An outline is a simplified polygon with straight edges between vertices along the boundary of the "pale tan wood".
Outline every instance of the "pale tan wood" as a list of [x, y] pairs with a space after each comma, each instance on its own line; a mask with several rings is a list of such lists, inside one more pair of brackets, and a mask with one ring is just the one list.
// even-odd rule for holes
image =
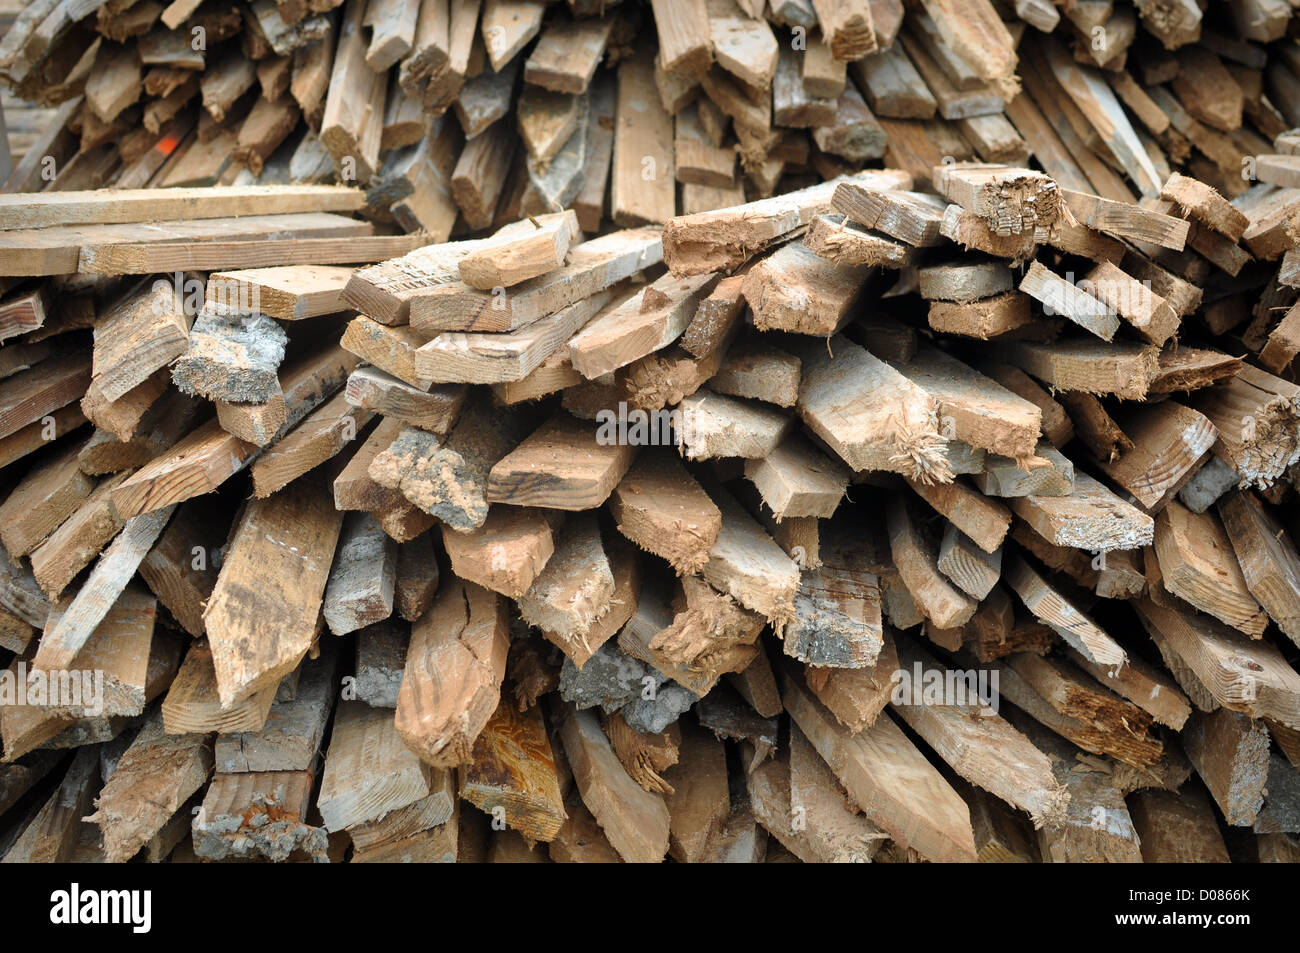
[[571, 241], [580, 236], [576, 216], [571, 212], [564, 212], [534, 220], [535, 229], [532, 233], [510, 234], [490, 239], [459, 260], [460, 278], [472, 287], [483, 290], [512, 286], [562, 266]]
[[765, 89], [771, 85], [778, 58], [778, 41], [763, 17], [755, 18], [743, 12], [734, 0], [705, 0], [713, 60], [753, 89]]
[[1071, 646], [1067, 650], [1068, 657], [1076, 665], [1091, 675], [1101, 683], [1148, 713], [1158, 722], [1176, 730], [1181, 730], [1192, 710], [1190, 703], [1180, 690], [1176, 682], [1163, 671], [1132, 655], [1125, 664], [1118, 668], [1100, 665], [1088, 659]]
[[388, 618], [393, 613], [398, 551], [396, 543], [386, 535], [375, 518], [362, 512], [346, 515], [322, 603], [322, 614], [331, 632], [336, 635], [344, 635]]
[[707, 70], [712, 60], [710, 23], [705, 0], [651, 0], [659, 42], [659, 57], [666, 72], [686, 76], [697, 76]]
[[263, 314], [282, 320], [299, 320], [338, 312], [344, 309], [341, 294], [354, 270], [346, 266], [300, 265], [215, 273], [209, 276], [206, 288], [206, 298], [209, 305], [226, 303], [237, 304], [242, 302]]
[[830, 340], [830, 354], [822, 342], [794, 350], [802, 362], [802, 381], [798, 410], [806, 425], [854, 470], [886, 469], [920, 479], [946, 479], [950, 474], [938, 428], [938, 403], [924, 390], [862, 348], [839, 336]]
[[844, 494], [849, 478], [847, 469], [822, 454], [801, 438], [796, 437], [785, 441], [764, 458], [745, 461], [745, 476], [755, 484], [777, 521], [788, 517], [831, 517]]
[[1031, 460], [1041, 432], [1041, 412], [1039, 408], [937, 348], [919, 347], [915, 356], [908, 362], [894, 361], [890, 365], [937, 404], [940, 431], [946, 439], [957, 439], [969, 445], [1023, 461]]
[[1300, 444], [1292, 438], [1291, 421], [1300, 411], [1300, 388], [1253, 366], [1243, 366], [1236, 374], [1223, 382], [1203, 389], [1190, 396], [1188, 403], [1208, 417], [1218, 430], [1220, 438], [1215, 451], [1237, 471], [1243, 481], [1263, 488], [1271, 484], [1300, 450]]
[[712, 459], [732, 457], [759, 459], [774, 451], [792, 428], [793, 422], [789, 414], [760, 403], [723, 396], [702, 389], [686, 397], [679, 406], [680, 441], [686, 456], [691, 459]]
[[543, 167], [552, 161], [578, 129], [585, 106], [585, 98], [571, 94], [556, 92], [532, 85], [524, 87], [514, 108], [521, 141], [527, 150], [530, 159]]
[[36, 580], [51, 599], [57, 600], [65, 588], [75, 577], [103, 548], [124, 524], [111, 505], [110, 490], [125, 477], [125, 473], [102, 479], [77, 510], [31, 554], [31, 566]]
[[716, 505], [684, 468], [666, 453], [643, 453], [630, 469], [611, 497], [611, 511], [622, 533], [642, 548], [665, 559], [681, 574], [697, 572], [706, 564], [721, 527], [721, 515]]
[[619, 761], [593, 714], [588, 711], [566, 710], [562, 717], [560, 732], [566, 756], [583, 799], [619, 856], [628, 862], [660, 862], [669, 850], [671, 817], [662, 795], [643, 790], [628, 774]]
[[1189, 232], [1189, 224], [1184, 220], [1136, 205], [1074, 191], [1070, 189], [1062, 189], [1062, 195], [1069, 209], [1079, 222], [1102, 231], [1121, 237], [1179, 251], [1184, 248]]
[[100, 274], [144, 274], [190, 270], [216, 271], [226, 269], [253, 268], [269, 265], [367, 263], [399, 256], [419, 246], [425, 240], [419, 235], [381, 235], [361, 234], [350, 238], [339, 236], [339, 232], [370, 231], [354, 224], [329, 227], [334, 237], [303, 237], [288, 245], [278, 238], [243, 241], [211, 241], [163, 245], [155, 243], [129, 242], [85, 246], [77, 270]]
[[[1225, 708], [1248, 714], [1253, 718], [1272, 718], [1289, 728], [1297, 727], [1297, 690], [1300, 680], [1271, 643], [1248, 637], [1209, 617], [1175, 605], [1165, 606], [1150, 597], [1134, 603], [1140, 618], [1153, 638], [1157, 635], [1168, 667], [1171, 658], [1180, 665], [1174, 671], [1184, 689], [1194, 701], [1204, 701], [1205, 694]], [[1194, 693], [1182, 676], [1189, 672], [1200, 692]]]
[[793, 617], [793, 599], [798, 585], [798, 567], [728, 493], [719, 491], [711, 494], [722, 515], [721, 529], [702, 572], [705, 580], [721, 591], [730, 595], [746, 607], [766, 617], [778, 630]]
[[700, 121], [698, 107], [694, 103], [675, 115], [674, 156], [674, 172], [678, 182], [723, 188], [732, 187], [736, 180], [736, 154], [733, 149], [715, 144], [708, 136]]
[[[367, 45], [363, 32], [365, 5], [351, 0], [345, 7], [340, 27], [337, 50], [333, 63], [319, 134], [321, 142], [335, 159], [336, 167], [350, 170], [356, 181], [367, 183], [379, 169], [379, 150], [382, 134], [384, 107], [387, 90], [386, 74], [375, 72], [366, 60]], [[406, 9], [417, 10], [407, 3]]]
[[676, 278], [668, 274], [598, 314], [570, 340], [568, 348], [570, 361], [574, 368], [589, 379], [600, 377], [664, 347], [681, 335], [689, 324], [700, 301], [713, 289], [713, 275]]
[[886, 513], [891, 557], [898, 573], [922, 614], [940, 628], [949, 629], [964, 625], [975, 614], [977, 603], [951, 584], [939, 570], [937, 546], [925, 533], [910, 506], [899, 500]]
[[1266, 609], [1268, 615], [1288, 637], [1295, 641], [1299, 635], [1295, 602], [1300, 591], [1300, 560], [1290, 536], [1272, 514], [1248, 491], [1239, 491], [1220, 497], [1217, 508], [1246, 584], [1252, 594]]
[[53, 357], [0, 382], [0, 437], [9, 437], [25, 427], [62, 408], [85, 392], [91, 378], [91, 365], [85, 353], [70, 353]]
[[[961, 799], [904, 736], [896, 724], [887, 717], [879, 719], [871, 727], [854, 736], [838, 726], [797, 676], [787, 682], [783, 700], [793, 719], [869, 818], [901, 843], [911, 846], [933, 861], [973, 859], [975, 852], [968, 811]], [[899, 798], [897, 785], [905, 784], [911, 793], [908, 798]]]
[[545, 5], [534, 0], [486, 0], [483, 6], [481, 29], [485, 46], [493, 69], [500, 70], [503, 65], [512, 61], [517, 53], [536, 36], [540, 28]]
[[9, 557], [15, 560], [35, 550], [84, 504], [95, 490], [95, 481], [80, 470], [78, 457], [82, 444], [74, 442], [50, 448], [23, 477], [0, 505], [0, 538]]
[[499, 704], [509, 642], [503, 604], [497, 595], [475, 585], [453, 578], [446, 580], [431, 609], [414, 625], [396, 712], [396, 727], [404, 742], [426, 763], [435, 767], [449, 767], [470, 761], [473, 744]]
[[574, 20], [555, 18], [547, 22], [536, 45], [524, 63], [524, 81], [558, 92], [580, 94], [586, 90], [603, 56], [615, 22], [613, 17], [594, 17]]
[[[295, 669], [315, 639], [319, 611], [342, 520], [325, 493], [323, 480], [300, 481], [292, 491], [264, 500], [250, 500], [238, 522], [203, 617], [213, 654], [222, 705], [228, 706], [250, 696]], [[277, 633], [274, 639], [264, 636], [268, 631]]]
[[582, 641], [596, 623], [610, 611], [616, 585], [610, 562], [602, 543], [598, 525], [589, 513], [569, 519], [556, 541], [553, 554], [532, 584], [518, 599], [520, 614], [525, 621], [563, 642]]
[[378, 819], [390, 811], [405, 807], [428, 796], [432, 790], [430, 769], [403, 744], [386, 709], [376, 709], [357, 701], [342, 701], [335, 719], [317, 803], [326, 829], [334, 831]]
[[351, 406], [340, 391], [306, 416], [257, 459], [251, 468], [255, 496], [262, 498], [269, 496], [299, 477], [337, 455], [356, 438], [358, 433], [371, 419], [372, 413]]
[[[666, 223], [663, 233], [664, 260], [675, 275], [687, 275], [734, 269], [757, 251], [810, 221], [817, 215], [827, 212], [840, 179], [793, 192], [725, 209], [681, 216]], [[911, 188], [911, 176], [899, 169], [861, 172], [846, 180], [877, 189]]]
[[373, 320], [386, 325], [399, 325], [407, 322], [412, 298], [422, 290], [459, 280], [457, 265], [460, 257], [478, 246], [477, 240], [424, 246], [395, 260], [356, 270], [343, 291], [343, 301]]
[[[675, 180], [671, 115], [664, 110], [654, 89], [653, 67], [647, 57], [632, 57], [621, 61], [619, 68], [618, 95], [610, 188], [611, 218], [622, 227], [665, 223], [675, 215]], [[687, 0], [688, 6], [698, 0]]]
[[1078, 340], [1046, 344], [1018, 341], [1003, 344], [998, 356], [1056, 389], [1104, 395], [1110, 394], [1123, 399], [1140, 400], [1145, 398], [1157, 368], [1157, 349], [1129, 342], [1114, 343], [1107, 347], [1091, 341]]
[[[1041, 657], [1026, 651], [1007, 656], [1007, 663], [998, 663], [1002, 696], [1046, 728], [1090, 753], [1112, 757], [1138, 770], [1152, 769], [1161, 762], [1164, 742], [1153, 731], [1151, 718], [1145, 711], [1114, 694], [1070, 664], [1055, 657]], [[1045, 745], [1040, 736], [1045, 733], [1029, 719], [1020, 718], [1016, 723], [1042, 748], [1051, 752], [1053, 745], [1073, 750], [1055, 738]]]
[[1000, 578], [1002, 554], [1001, 548], [990, 553], [984, 551], [954, 525], [950, 523], [945, 527], [936, 564], [938, 569], [966, 594], [978, 600], [984, 600]]
[[95, 800], [95, 812], [86, 820], [98, 825], [103, 833], [105, 855], [110, 862], [123, 862], [132, 858], [172, 817], [209, 778], [214, 764], [210, 739], [202, 734], [167, 735], [163, 733], [161, 713], [154, 713], [146, 722], [118, 763], [117, 767]]
[[[962, 777], [1027, 813], [1036, 827], [1063, 819], [1069, 799], [1066, 789], [1054, 777], [1048, 758], [1016, 729], [977, 699], [963, 704], [944, 705], [895, 703], [894, 710]], [[924, 649], [910, 645], [899, 653], [906, 671], [945, 671]]]
[[[568, 265], [516, 287], [508, 294], [498, 295], [473, 289], [459, 281], [439, 280], [435, 286], [414, 293], [409, 300], [411, 327], [423, 332], [444, 331], [511, 331], [535, 322], [581, 300], [604, 290], [661, 260], [662, 250], [658, 229], [646, 227], [613, 232], [573, 247], [569, 252]], [[518, 226], [533, 229], [532, 224], [526, 220]]]
[[229, 733], [261, 731], [276, 697], [277, 685], [271, 685], [228, 708], [222, 708], [211, 650], [206, 640], [198, 639], [192, 643], [161, 705], [164, 731], [172, 735], [203, 734], [215, 731]]
[[1018, 287], [1020, 291], [1029, 295], [1042, 303], [1045, 315], [1061, 315], [1105, 341], [1111, 341], [1120, 324], [1111, 306], [1095, 297], [1086, 290], [1054, 273], [1035, 261], [1031, 265]]
[[669, 854], [680, 863], [698, 863], [703, 861], [708, 842], [718, 835], [730, 810], [725, 749], [721, 742], [711, 737], [701, 728], [686, 725], [681, 732], [679, 761], [665, 772], [665, 782], [670, 786], [665, 799], [670, 818]]
[[443, 542], [454, 572], [461, 578], [516, 600], [523, 596], [541, 573], [554, 551], [554, 537], [548, 514], [540, 510], [498, 506], [490, 510], [480, 527], [462, 533], [444, 526]]
[[914, 480], [908, 482], [914, 492], [987, 553], [993, 553], [999, 549], [1010, 527], [1011, 513], [1003, 505], [973, 489], [965, 482], [958, 480], [945, 484], [927, 484]]
[[1212, 512], [1196, 514], [1174, 499], [1156, 517], [1154, 545], [1164, 588], [1198, 609], [1255, 638], [1260, 638], [1269, 622], [1268, 616], [1250, 592], [1240, 566], [1222, 524]]
[[429, 335], [407, 326], [387, 327], [364, 316], [359, 316], [349, 321], [341, 342], [343, 347], [365, 361], [396, 377], [415, 388], [426, 389], [430, 382], [421, 378], [416, 369], [416, 351], [428, 341]]
[[372, 366], [363, 366], [354, 370], [348, 378], [346, 398], [352, 405], [395, 420], [441, 434], [450, 430], [463, 403], [467, 389], [459, 385], [436, 387], [427, 392], [412, 386]]
[[511, 452], [493, 465], [488, 478], [486, 497], [487, 501], [570, 510], [590, 509], [602, 504], [625, 474], [635, 455], [635, 448], [603, 442], [588, 425], [567, 416], [554, 418], [527, 438]]
[[352, 862], [373, 862], [384, 859], [386, 847], [401, 849], [403, 843], [419, 842], [421, 836], [431, 834], [435, 828], [455, 827], [460, 812], [455, 791], [455, 778], [448, 769], [434, 769], [432, 773], [432, 794], [405, 807], [391, 811], [375, 821], [363, 823], [349, 828], [348, 833], [356, 850]]
[[845, 322], [869, 274], [864, 267], [836, 264], [821, 257], [801, 243], [792, 243], [784, 246], [752, 268], [745, 277], [742, 290], [753, 312], [755, 326], [761, 330], [782, 330], [826, 336], [836, 333]]
[[1243, 826], [1253, 825], [1263, 804], [1268, 770], [1269, 735], [1266, 726], [1238, 712], [1221, 709], [1208, 714], [1194, 713], [1182, 735], [1187, 754], [1229, 824]]
[[161, 533], [172, 513], [172, 506], [128, 520], [115, 540], [103, 551], [87, 579], [59, 617], [48, 624], [33, 664], [45, 669], [64, 669], [70, 665], [118, 600], [146, 554]]
[[1114, 458], [1099, 456], [1098, 465], [1104, 473], [1132, 495], [1139, 505], [1152, 512], [1159, 510], [1179, 491], [1204, 460], [1217, 438], [1217, 432], [1209, 420], [1199, 413], [1170, 399], [1157, 404], [1126, 409], [1120, 415], [1122, 431], [1132, 446]]
[[1035, 616], [1054, 630], [1073, 648], [1095, 665], [1116, 667], [1125, 664], [1128, 655], [1121, 646], [1067, 599], [1052, 588], [1049, 582], [1020, 557], [1004, 559], [1003, 579]]

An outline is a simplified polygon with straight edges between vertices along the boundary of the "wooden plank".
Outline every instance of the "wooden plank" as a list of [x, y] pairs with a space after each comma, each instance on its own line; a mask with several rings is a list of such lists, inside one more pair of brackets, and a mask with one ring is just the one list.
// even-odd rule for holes
[[552, 748], [540, 708], [535, 706], [524, 713], [509, 701], [502, 701], [475, 741], [470, 764], [461, 773], [460, 796], [495, 818], [500, 816], [509, 829], [517, 831], [529, 840], [552, 841], [568, 816], [564, 806]]
[[661, 795], [644, 790], [631, 778], [618, 760], [593, 714], [587, 711], [568, 711], [563, 716], [560, 732], [567, 758], [583, 800], [618, 853], [626, 862], [660, 862], [669, 850], [671, 821], [669, 811]]
[[212, 649], [222, 704], [231, 705], [276, 682], [299, 664], [315, 637], [319, 612], [343, 516], [334, 509], [319, 479], [296, 483], [295, 489], [266, 500], [250, 500], [238, 522], [203, 618]]
[[707, 70], [713, 58], [710, 41], [711, 33], [705, 0], [651, 0], [659, 42], [659, 58], [666, 72], [686, 76], [698, 76]]
[[280, 320], [295, 321], [338, 312], [345, 309], [341, 293], [355, 269], [349, 267], [321, 265], [292, 265], [214, 273], [209, 276], [206, 288], [207, 307], [224, 306], [253, 310]]
[[[834, 722], [824, 707], [814, 698], [800, 678], [788, 679], [782, 698], [793, 719], [869, 819], [901, 843], [910, 846], [932, 861], [974, 859], [975, 851], [967, 806], [887, 716], [877, 720], [870, 728], [854, 735]], [[911, 794], [904, 799], [897, 795], [903, 784]]]
[[412, 328], [426, 333], [436, 331], [511, 331], [535, 322], [583, 299], [598, 293], [661, 260], [662, 248], [658, 228], [645, 227], [614, 232], [574, 246], [564, 267], [515, 287], [509, 294], [498, 295], [471, 288], [460, 281], [443, 281], [439, 286], [416, 292], [409, 299], [410, 320]]
[[500, 690], [505, 671], [508, 641], [504, 607], [497, 594], [451, 577], [444, 585], [432, 608], [413, 627], [405, 671], [400, 690], [395, 723], [402, 740], [427, 764], [437, 767], [449, 767], [470, 761], [475, 741], [500, 703]]
[[376, 709], [357, 701], [342, 701], [333, 728], [317, 804], [326, 828], [335, 831], [369, 822], [428, 797], [432, 793], [431, 772], [403, 743], [385, 709]]
[[1254, 638], [1260, 638], [1270, 619], [1250, 592], [1240, 566], [1221, 523], [1212, 513], [1195, 514], [1175, 500], [1170, 502], [1156, 518], [1154, 548], [1164, 588], [1193, 606]]
[[919, 479], [944, 479], [950, 474], [937, 427], [938, 407], [934, 399], [887, 364], [847, 340], [837, 336], [830, 341], [830, 355], [822, 343], [795, 351], [803, 363], [803, 379], [797, 408], [806, 425], [854, 470], [886, 469]]
[[[438, 382], [460, 382], [478, 384], [492, 384], [522, 381], [553, 355], [559, 354], [567, 358], [566, 344], [588, 323], [611, 306], [620, 303], [622, 296], [608, 290], [596, 293], [516, 331], [489, 333], [442, 332], [420, 347], [415, 354], [416, 370], [421, 379]], [[443, 388], [434, 394], [448, 390]]]
[[613, 17], [594, 17], [583, 19], [555, 18], [548, 22], [524, 65], [524, 81], [557, 92], [580, 94], [586, 90], [603, 56], [615, 22]]
[[[666, 223], [663, 232], [664, 261], [675, 275], [683, 276], [735, 269], [757, 251], [809, 222], [817, 215], [830, 211], [831, 200], [841, 180], [837, 179], [804, 189], [730, 208], [681, 216]], [[901, 170], [887, 170], [861, 172], [847, 180], [878, 189], [911, 188], [911, 176]]]
[[702, 298], [712, 290], [714, 279], [712, 275], [677, 278], [670, 273], [597, 315], [572, 337], [567, 348], [573, 368], [589, 379], [594, 379], [631, 363], [670, 344], [686, 330]]
[[161, 533], [172, 513], [171, 506], [128, 520], [115, 540], [103, 551], [87, 579], [57, 621], [46, 629], [33, 664], [43, 669], [66, 669], [117, 601], [148, 551]]
[[357, 0], [349, 0], [344, 11], [319, 136], [321, 142], [335, 159], [336, 167], [343, 170], [345, 178], [367, 184], [379, 168], [379, 156], [387, 83], [386, 74], [377, 72], [366, 62], [367, 46], [363, 31], [365, 5]]
[[454, 572], [461, 578], [518, 600], [527, 592], [554, 552], [554, 537], [550, 521], [541, 510], [498, 507], [491, 510], [481, 526], [468, 532], [457, 532], [444, 527], [443, 542]]
[[624, 227], [668, 222], [675, 213], [675, 182], [672, 120], [655, 93], [652, 66], [647, 57], [631, 57], [620, 62], [610, 193], [611, 216], [617, 225]]
[[265, 498], [340, 453], [370, 421], [372, 413], [352, 407], [341, 391], [319, 406], [273, 444], [251, 466], [255, 497]]
[[124, 862], [132, 858], [208, 780], [214, 764], [210, 738], [201, 734], [164, 735], [161, 714], [156, 712], [147, 719], [95, 800], [95, 812], [85, 819], [99, 826], [103, 834], [104, 852], [109, 862]]
[[191, 734], [202, 735], [214, 731], [235, 733], [260, 731], [264, 726], [276, 695], [277, 687], [273, 685], [227, 708], [222, 708], [211, 650], [206, 640], [199, 639], [192, 643], [161, 705], [164, 730], [167, 734]]
[[1119, 644], [1065, 598], [1053, 589], [1045, 579], [1020, 557], [1004, 560], [1003, 577], [1008, 585], [1035, 616], [1050, 627], [1086, 659], [1097, 666], [1121, 667], [1127, 661], [1127, 653]]
[[1295, 712], [1300, 703], [1300, 680], [1271, 643], [1255, 640], [1209, 617], [1175, 605], [1163, 606], [1149, 597], [1133, 603], [1148, 633], [1158, 638], [1168, 667], [1171, 657], [1178, 665], [1173, 670], [1189, 697], [1197, 698], [1182, 676], [1190, 672], [1201, 693], [1230, 711], [1243, 712], [1256, 719], [1269, 717], [1292, 729], [1300, 720]]
[[582, 510], [601, 506], [627, 471], [635, 454], [634, 447], [602, 442], [589, 426], [566, 415], [549, 421], [493, 466], [489, 474], [486, 495], [487, 501], [570, 510]]

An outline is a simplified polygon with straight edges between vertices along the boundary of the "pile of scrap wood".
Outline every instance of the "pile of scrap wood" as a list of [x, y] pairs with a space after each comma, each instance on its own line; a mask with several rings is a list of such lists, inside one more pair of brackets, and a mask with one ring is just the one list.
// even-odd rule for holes
[[1062, 187], [1124, 202], [1153, 197], [1177, 167], [1231, 197], [1244, 190], [1242, 157], [1270, 152], [1274, 136], [1300, 124], [1300, 54], [1288, 0], [1230, 0], [1202, 8], [1189, 0], [977, 0], [861, 0], [567, 0], [60, 0], [30, 0], [0, 41], [0, 75], [23, 100], [57, 111], [36, 136], [23, 136], [24, 159], [7, 183], [7, 191], [340, 182], [365, 187], [365, 216], [392, 229], [427, 232], [442, 242], [459, 226], [479, 231], [570, 207], [590, 233], [607, 218], [626, 228], [790, 191], [878, 162], [910, 172], [919, 188], [942, 161], [1026, 162], [1031, 155]]
[[[887, 2], [774, 2], [766, 12], [678, 0], [600, 9], [520, 2], [420, 4], [416, 45], [391, 40], [407, 7], [256, 2], [237, 16], [213, 65], [168, 66], [200, 77], [324, 75], [319, 117], [270, 77], [200, 116], [124, 164], [139, 102], [104, 121], [93, 104], [149, 44], [222, 16], [219, 3], [34, 0], [0, 47], [24, 97], [67, 91], [55, 176], [0, 196], [0, 849], [3, 860], [542, 861], [1300, 861], [1300, 384], [1300, 132], [1286, 131], [1300, 64], [1289, 6], [1236, 0], [1203, 15], [1198, 5], [927, 0], [904, 13]], [[488, 199], [424, 173], [456, 152], [480, 108], [517, 162], [479, 153], [473, 175], [501, 177]], [[419, 141], [370, 157], [386, 94], [433, 121]], [[703, 141], [739, 160], [726, 185], [680, 179]], [[253, 117], [274, 107], [294, 114], [262, 158], [238, 145]], [[179, 164], [226, 158], [209, 185], [162, 188]], [[293, 182], [286, 172], [302, 149], [324, 150], [327, 180]], [[655, 62], [630, 51], [638, 15], [660, 34]], [[780, 35], [768, 74], [756, 73], [750, 43]], [[899, 88], [930, 110], [889, 119]], [[584, 76], [554, 90], [535, 60]], [[119, 188], [83, 191], [87, 173], [91, 162]], [[385, 170], [424, 168], [404, 193]]]

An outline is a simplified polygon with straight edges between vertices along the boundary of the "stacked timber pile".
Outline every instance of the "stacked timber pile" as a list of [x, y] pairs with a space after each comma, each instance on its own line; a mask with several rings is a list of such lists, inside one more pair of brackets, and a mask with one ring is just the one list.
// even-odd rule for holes
[[1269, 152], [1275, 135], [1300, 124], [1300, 57], [1286, 0], [1232, 0], [1203, 9], [1191, 0], [1069, 0], [916, 0], [907, 11], [899, 0], [657, 0], [652, 3], [518, 0], [32, 0], [0, 41], [0, 74], [24, 101], [59, 110], [21, 150], [32, 157], [11, 176], [7, 191], [230, 184], [347, 183], [367, 189], [366, 217], [445, 241], [454, 229], [499, 227], [521, 217], [573, 208], [587, 232], [608, 218], [624, 228], [790, 191], [882, 160], [926, 186], [931, 168], [945, 160], [1025, 163], [1031, 154], [1063, 187], [1125, 202], [1156, 195], [1172, 169], [1181, 168], [1232, 198], [1244, 190], [1241, 157]]
[[[0, 203], [0, 849], [3, 860], [822, 861], [1296, 861], [1300, 855], [1300, 558], [1295, 545], [1300, 449], [1300, 133], [1287, 131], [1297, 60], [1289, 7], [1233, 1], [1205, 23], [1196, 4], [1024, 3], [1000, 11], [982, 0], [771, 5], [769, 19], [707, 3], [654, 3], [658, 55], [643, 53], [651, 10], [506, 3], [420, 5], [416, 24], [459, 23], [461, 60], [382, 41], [404, 8], [254, 3], [191, 74], [254, 73], [217, 118], [204, 92], [195, 127], [160, 127], [124, 154], [138, 120], [92, 116], [147, 41], [220, 20], [220, 6], [35, 1], [0, 45], [21, 96], [69, 91], [47, 188], [30, 151]], [[419, 141], [370, 154], [388, 95], [419, 102]], [[491, 129], [517, 158], [479, 153], [468, 181], [499, 176], [500, 188], [469, 192], [429, 169], [457, 168]], [[293, 120], [252, 150], [210, 145], [292, 101]], [[576, 87], [550, 89], [528, 65], [549, 48], [550, 62], [587, 71]], [[319, 126], [292, 91], [302, 59], [322, 81]], [[167, 170], [216, 156], [222, 172], [174, 189]], [[301, 149], [316, 149], [328, 183], [287, 180]], [[779, 34], [771, 73], [755, 72], [749, 41]], [[681, 178], [726, 152], [734, 164], [712, 184]], [[919, 112], [891, 119], [900, 87]]]

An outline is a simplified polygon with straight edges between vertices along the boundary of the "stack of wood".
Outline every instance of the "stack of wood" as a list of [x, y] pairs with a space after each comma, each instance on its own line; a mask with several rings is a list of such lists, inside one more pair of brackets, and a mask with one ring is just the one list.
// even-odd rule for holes
[[[229, 116], [167, 133], [172, 149], [127, 163], [114, 189], [78, 191], [93, 93], [142, 47], [219, 11], [189, 1], [88, 5], [35, 0], [0, 46], [25, 95], [82, 82], [64, 117], [83, 131], [49, 188], [0, 195], [0, 856], [6, 860], [661, 861], [1294, 861], [1300, 859], [1300, 561], [1295, 542], [1300, 465], [1300, 134], [1283, 128], [1295, 55], [1289, 8], [1233, 0], [1219, 25], [1188, 3], [1121, 5], [926, 1], [904, 15], [883, 2], [773, 3], [766, 18], [709, 3], [655, 2], [658, 56], [628, 53], [638, 8], [550, 11], [526, 2], [431, 5], [464, 57], [442, 57], [421, 3], [416, 26], [430, 47], [388, 41], [406, 8], [253, 3], [218, 61], [296, 81], [302, 61], [337, 47], [318, 132], [289, 129], [266, 151], [221, 153], [243, 171], [222, 184], [150, 189], [293, 94], [235, 93]], [[480, 152], [472, 176], [500, 177], [489, 199], [419, 176], [404, 193], [388, 175], [398, 154], [449, 158], [481, 108], [515, 162]], [[409, 97], [433, 123], [401, 149], [365, 159], [387, 96]], [[296, 135], [322, 149], [343, 185], [283, 182], [275, 161]], [[707, 142], [738, 160], [726, 185], [677, 180]], [[751, 43], [775, 22], [804, 42], [757, 73]], [[931, 96], [930, 114], [883, 119], [895, 85]], [[781, 111], [793, 85], [818, 121], [800, 126]], [[556, 91], [536, 77], [575, 69], [584, 50], [583, 81]], [[1243, 94], [1235, 118], [1216, 112], [1225, 75]], [[96, 167], [119, 167], [124, 118]], [[148, 20], [126, 44], [100, 31]], [[1017, 151], [992, 155], [988, 142], [1009, 131]]]
[[998, 0], [893, 0], [661, 0], [652, 3], [524, 0], [43, 0], [26, 4], [0, 43], [0, 74], [25, 101], [57, 110], [21, 148], [28, 158], [9, 179], [8, 191], [229, 184], [345, 183], [365, 187], [367, 218], [445, 241], [454, 230], [499, 227], [521, 217], [573, 208], [587, 232], [608, 218], [625, 228], [787, 192], [878, 162], [910, 172], [919, 188], [942, 160], [1024, 163], [1032, 155], [1063, 187], [1126, 203], [1156, 195], [1172, 170], [1180, 167], [1232, 198], [1245, 189], [1241, 157], [1267, 153], [1275, 136], [1300, 122], [1300, 69], [1290, 5], [1282, 0], [1233, 0], [1204, 11], [1190, 0]]

